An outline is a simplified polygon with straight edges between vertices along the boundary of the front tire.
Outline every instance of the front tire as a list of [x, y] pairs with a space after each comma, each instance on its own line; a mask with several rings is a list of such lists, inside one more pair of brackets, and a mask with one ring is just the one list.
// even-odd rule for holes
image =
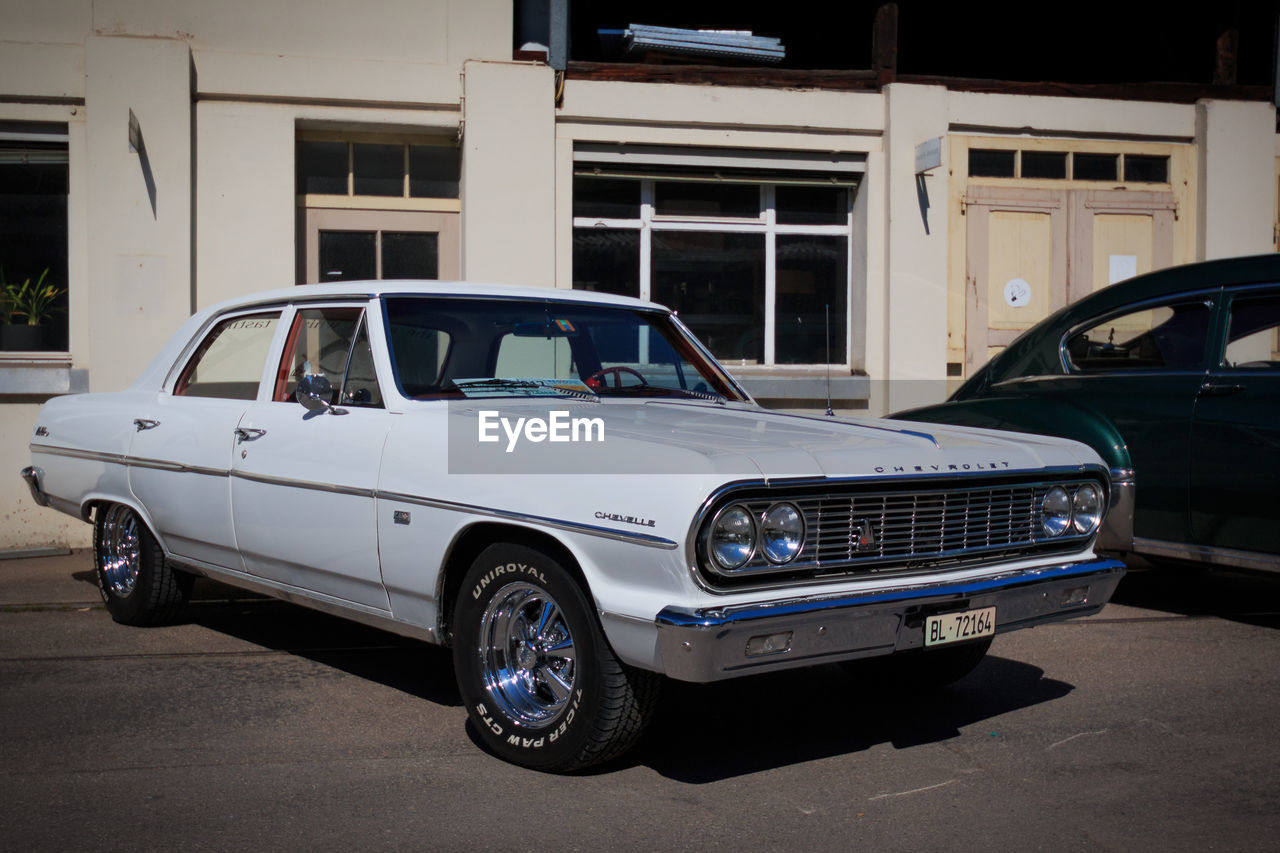
[[169, 566], [160, 547], [147, 527], [131, 508], [117, 503], [98, 509], [95, 520], [94, 551], [96, 575], [105, 605], [115, 621], [128, 625], [145, 626], [163, 624], [173, 620], [189, 598], [194, 578], [190, 575], [176, 571]]
[[607, 761], [629, 749], [640, 736], [656, 705], [661, 678], [655, 674], [628, 667], [616, 659], [596, 622], [588, 597], [573, 575], [551, 557], [529, 547], [498, 543], [482, 552], [465, 575], [454, 614], [454, 662], [460, 693], [481, 740], [499, 757], [519, 765], [545, 771], [567, 772]]

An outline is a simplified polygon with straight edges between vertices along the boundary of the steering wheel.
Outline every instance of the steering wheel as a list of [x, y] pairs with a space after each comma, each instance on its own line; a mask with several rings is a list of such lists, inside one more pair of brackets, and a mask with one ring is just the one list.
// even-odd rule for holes
[[639, 381], [640, 385], [645, 386], [649, 384], [643, 375], [638, 371], [629, 367], [620, 365], [601, 369], [592, 374], [585, 380], [585, 384], [593, 389], [609, 388], [606, 378], [610, 375], [614, 376], [614, 388], [622, 388], [622, 374], [627, 373], [636, 377]]

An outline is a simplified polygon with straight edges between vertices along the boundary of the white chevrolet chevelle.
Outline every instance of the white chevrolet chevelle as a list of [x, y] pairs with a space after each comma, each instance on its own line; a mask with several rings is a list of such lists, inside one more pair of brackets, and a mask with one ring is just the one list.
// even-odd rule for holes
[[872, 420], [853, 421], [770, 412], [759, 407], [669, 311], [651, 303], [593, 293], [466, 284], [373, 282], [298, 287], [226, 302], [193, 315], [127, 391], [54, 398], [38, 414], [24, 477], [37, 501], [93, 523], [96, 572], [108, 610], [122, 624], [147, 625], [174, 619], [199, 574], [452, 648], [460, 691], [474, 727], [495, 754], [521, 765], [560, 772], [609, 760], [633, 744], [654, 709], [662, 677], [703, 682], [791, 667], [875, 657], [897, 686], [933, 687], [959, 679], [979, 663], [996, 633], [1097, 612], [1111, 596], [1124, 568], [1092, 552], [1110, 486], [1101, 460], [1084, 445], [1060, 439]]

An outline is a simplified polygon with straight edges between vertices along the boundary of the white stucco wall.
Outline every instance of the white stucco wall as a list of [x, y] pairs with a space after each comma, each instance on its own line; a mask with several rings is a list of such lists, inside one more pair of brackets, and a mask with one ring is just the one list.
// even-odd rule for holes
[[887, 187], [885, 213], [887, 246], [886, 365], [889, 411], [935, 402], [944, 385], [946, 367], [948, 214], [945, 151], [943, 165], [916, 180], [915, 147], [929, 140], [947, 135], [947, 91], [941, 87], [893, 84], [885, 87]]
[[[118, 390], [128, 385], [192, 310], [191, 267], [191, 222], [192, 210], [190, 56], [187, 45], [179, 40], [93, 37], [86, 41], [86, 76], [89, 231], [87, 279], [73, 284], [87, 289], [93, 321], [89, 328], [90, 390]], [[130, 111], [136, 116], [144, 150], [129, 151]]]
[[555, 234], [555, 155], [554, 78], [550, 67], [529, 63], [468, 62], [465, 66], [462, 196], [462, 278], [478, 281], [554, 286], [556, 279]]
[[1273, 251], [1273, 219], [1276, 202], [1275, 163], [1275, 108], [1270, 104], [1219, 100], [1199, 102], [1195, 108], [1199, 177], [1203, 196], [1197, 212], [1198, 257], [1208, 259]]

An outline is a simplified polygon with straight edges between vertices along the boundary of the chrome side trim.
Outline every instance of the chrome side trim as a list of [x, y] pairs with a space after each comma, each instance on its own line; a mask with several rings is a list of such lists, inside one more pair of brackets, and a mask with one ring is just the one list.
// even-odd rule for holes
[[161, 460], [32, 444], [29, 449], [51, 454], [144, 468], [219, 477], [234, 477], [254, 482], [372, 499], [393, 501], [553, 528], [565, 531], [668, 550], [677, 549], [678, 543], [666, 538], [572, 521], [414, 495], [259, 474], [250, 472], [192, 466]]
[[127, 457], [123, 454], [115, 454], [61, 447], [32, 442], [29, 446], [29, 451], [76, 458], [119, 464], [127, 464]]
[[1272, 572], [1280, 572], [1280, 555], [1276, 555], [1201, 545], [1143, 538], [1138, 537], [1133, 539], [1133, 550], [1140, 554], [1190, 561], [1222, 566]]
[[401, 493], [379, 492], [378, 498], [422, 506], [551, 527], [556, 529], [667, 550], [674, 550], [679, 544], [666, 538], [542, 516], [416, 496]]
[[378, 490], [373, 489], [352, 487], [313, 481], [281, 477], [236, 470], [231, 470], [228, 475], [236, 478], [269, 485], [278, 485], [287, 487], [373, 499], [379, 496]]

